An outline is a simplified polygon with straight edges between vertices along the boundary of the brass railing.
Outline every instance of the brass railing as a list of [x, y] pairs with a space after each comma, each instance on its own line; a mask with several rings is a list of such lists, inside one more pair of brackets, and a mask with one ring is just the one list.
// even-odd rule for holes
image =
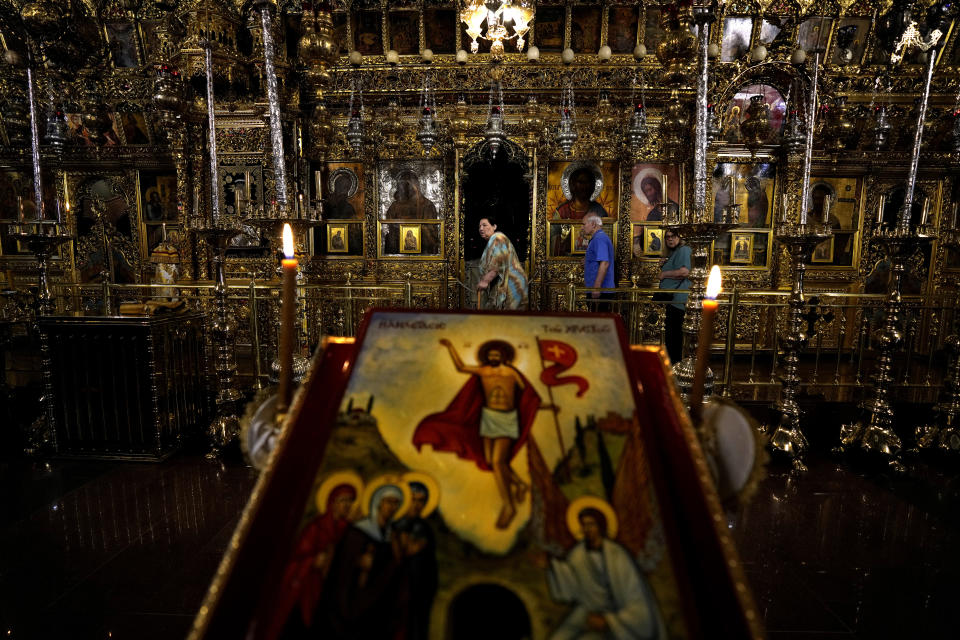
[[[808, 339], [800, 362], [804, 391], [835, 401], [855, 401], [870, 384], [876, 345], [873, 333], [882, 317], [883, 294], [821, 292], [808, 294]], [[717, 392], [740, 399], [770, 400], [777, 395], [781, 375], [779, 340], [784, 323], [788, 291], [734, 291], [721, 294], [712, 347]], [[355, 283], [300, 285], [299, 340], [305, 351], [319, 342], [322, 335], [355, 336], [369, 308], [382, 307], [433, 309], [445, 307], [444, 282], [406, 281], [373, 284]], [[902, 400], [933, 402], [944, 380], [944, 340], [955, 331], [960, 309], [956, 300], [929, 300], [917, 296], [905, 298], [904, 338], [896, 362], [896, 386]], [[259, 384], [264, 381], [276, 339], [280, 287], [277, 282], [230, 282], [227, 302], [238, 321], [238, 354], [242, 374]], [[630, 343], [663, 345], [665, 307], [672, 302], [653, 299], [659, 290], [638, 287], [601, 290], [608, 296], [598, 300], [589, 296], [594, 290], [568, 284], [547, 304], [557, 311], [597, 311], [599, 305], [622, 316]], [[160, 298], [181, 298], [192, 308], [209, 311], [213, 303], [212, 282], [171, 285], [61, 285], [56, 293], [60, 312], [117, 310], [119, 302], [140, 302]]]
[[[874, 331], [880, 326], [885, 295], [830, 292], [808, 293], [807, 342], [801, 356], [801, 374], [805, 391], [833, 401], [852, 401], [861, 398], [863, 388], [870, 386], [876, 347]], [[781, 371], [780, 333], [784, 331], [787, 291], [735, 291], [721, 294], [712, 345], [712, 366], [717, 374], [717, 392], [740, 399], [772, 400], [779, 390]], [[895, 380], [900, 399], [917, 402], [934, 402], [945, 377], [945, 339], [957, 330], [960, 308], [956, 300], [928, 300], [918, 296], [904, 297], [905, 312], [901, 330], [904, 336], [896, 361]], [[595, 290], [569, 284], [556, 305], [566, 311], [609, 310], [622, 316], [631, 344], [663, 344], [664, 308], [672, 302], [652, 299], [661, 290], [636, 288], [601, 290], [608, 297], [597, 300], [588, 295]]]

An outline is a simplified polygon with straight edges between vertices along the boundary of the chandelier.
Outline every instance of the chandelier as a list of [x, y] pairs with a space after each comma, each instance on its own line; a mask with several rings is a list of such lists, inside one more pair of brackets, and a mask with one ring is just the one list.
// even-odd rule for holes
[[[495, 57], [500, 57], [504, 52], [504, 42], [516, 38], [517, 51], [523, 51], [525, 44], [524, 37], [530, 28], [530, 23], [534, 15], [534, 0], [468, 0], [460, 13], [460, 19], [466, 26], [466, 32], [471, 38], [471, 51], [476, 54], [479, 49], [478, 37], [491, 41], [491, 54]], [[486, 32], [482, 31], [484, 22], [486, 22]]]

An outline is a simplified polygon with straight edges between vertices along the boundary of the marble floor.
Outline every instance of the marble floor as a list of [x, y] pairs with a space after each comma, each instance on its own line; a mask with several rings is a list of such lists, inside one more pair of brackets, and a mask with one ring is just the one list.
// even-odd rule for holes
[[[0, 628], [3, 638], [128, 638], [140, 640], [181, 638], [186, 634], [255, 480], [255, 473], [238, 462], [210, 463], [197, 453], [182, 453], [161, 464], [56, 460], [40, 464], [16, 458], [0, 461]], [[747, 507], [729, 519], [770, 638], [960, 638], [960, 624], [955, 607], [960, 600], [960, 484], [955, 472], [959, 461], [917, 465], [906, 478], [890, 478], [826, 456], [826, 443], [815, 440], [808, 473], [797, 479], [774, 466]]]

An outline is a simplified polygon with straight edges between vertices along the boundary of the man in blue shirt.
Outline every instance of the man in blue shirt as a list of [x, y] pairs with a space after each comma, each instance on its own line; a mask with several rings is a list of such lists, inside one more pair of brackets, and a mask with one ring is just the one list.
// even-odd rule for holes
[[[584, 280], [585, 286], [597, 289], [615, 289], [614, 268], [614, 248], [611, 240], [602, 229], [602, 219], [595, 213], [588, 213], [582, 220], [582, 234], [590, 239], [586, 251], [584, 263]], [[594, 291], [589, 294], [593, 299], [612, 298], [612, 294]], [[606, 305], [597, 305], [597, 310], [606, 310]]]

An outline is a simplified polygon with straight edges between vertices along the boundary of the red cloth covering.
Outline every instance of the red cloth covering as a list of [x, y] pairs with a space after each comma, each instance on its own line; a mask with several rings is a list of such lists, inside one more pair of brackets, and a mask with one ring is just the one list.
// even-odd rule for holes
[[[413, 443], [419, 451], [425, 443], [431, 445], [435, 451], [452, 452], [460, 458], [473, 461], [481, 470], [488, 471], [492, 470], [484, 456], [482, 440], [479, 430], [482, 409], [484, 405], [484, 393], [479, 375], [472, 376], [443, 412], [429, 415], [418, 424], [413, 436]], [[540, 398], [527, 379], [520, 373], [525, 386], [519, 398], [518, 415], [519, 437], [514, 441], [510, 451], [508, 461], [512, 460], [526, 442], [541, 402]]]

